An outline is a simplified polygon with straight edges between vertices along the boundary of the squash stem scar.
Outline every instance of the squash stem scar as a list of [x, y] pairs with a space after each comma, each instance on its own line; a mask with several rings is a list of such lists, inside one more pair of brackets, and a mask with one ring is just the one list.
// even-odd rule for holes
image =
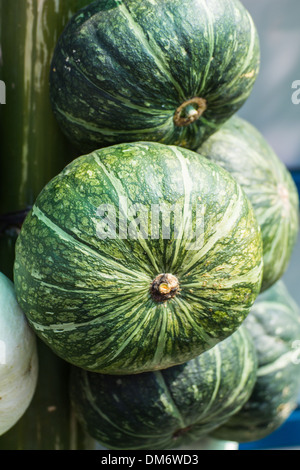
[[172, 298], [178, 293], [179, 289], [179, 280], [173, 275], [168, 273], [166, 274], [161, 274], [156, 277], [152, 283], [150, 289], [151, 295], [154, 301], [159, 302], [163, 302]]
[[204, 113], [207, 108], [207, 103], [205, 99], [197, 97], [188, 100], [183, 103], [176, 109], [173, 120], [176, 126], [181, 127], [187, 126], [194, 122]]

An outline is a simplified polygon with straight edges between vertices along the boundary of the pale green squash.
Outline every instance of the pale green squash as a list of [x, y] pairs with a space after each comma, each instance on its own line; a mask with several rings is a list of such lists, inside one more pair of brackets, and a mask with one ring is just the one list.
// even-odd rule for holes
[[35, 391], [38, 374], [38, 364], [35, 335], [29, 326], [25, 317], [16, 300], [13, 283], [7, 277], [0, 273], [0, 435], [4, 434], [19, 420], [26, 410], [31, 402]]

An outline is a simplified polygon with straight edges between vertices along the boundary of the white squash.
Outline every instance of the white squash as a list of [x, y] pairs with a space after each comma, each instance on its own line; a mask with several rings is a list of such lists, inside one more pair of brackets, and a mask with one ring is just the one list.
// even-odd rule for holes
[[18, 304], [15, 296], [14, 285], [4, 274], [0, 273], [0, 436], [13, 427], [26, 411], [33, 397], [36, 388], [38, 372], [38, 360], [37, 353], [36, 336], [30, 328], [21, 309]]

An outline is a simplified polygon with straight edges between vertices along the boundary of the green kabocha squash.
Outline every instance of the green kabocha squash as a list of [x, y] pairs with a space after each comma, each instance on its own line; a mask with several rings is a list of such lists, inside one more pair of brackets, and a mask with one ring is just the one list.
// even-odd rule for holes
[[15, 425], [25, 412], [30, 404], [36, 388], [38, 372], [38, 364], [36, 344], [36, 336], [30, 328], [23, 313], [18, 304], [15, 295], [13, 283], [4, 275], [0, 272], [0, 437]]
[[298, 306], [289, 293], [284, 283], [280, 280], [275, 285], [259, 296], [245, 322], [245, 326], [253, 338], [258, 358], [258, 367], [256, 383], [249, 399], [238, 413], [231, 417], [229, 421], [217, 430], [215, 434], [219, 439], [234, 440], [241, 442], [247, 442], [262, 439], [277, 429], [285, 422], [296, 407], [300, 389], [300, 314]]
[[185, 362], [211, 347], [234, 332], [244, 320], [260, 290], [262, 271], [262, 248], [261, 233], [248, 198], [230, 174], [197, 153], [183, 148], [156, 143], [139, 142], [107, 147], [76, 159], [72, 162], [43, 189], [26, 219], [17, 242], [14, 275], [17, 297], [33, 329], [57, 354], [73, 364], [93, 371], [115, 374], [131, 373], [163, 368]]
[[81, 10], [72, 18], [59, 39], [53, 57], [50, 78], [50, 92], [53, 111], [63, 131], [83, 154], [105, 146], [134, 141], [153, 141], [181, 146], [194, 149], [221, 124], [241, 107], [250, 94], [258, 74], [260, 54], [257, 32], [251, 17], [239, 0], [98, 0]]
[[288, 265], [297, 239], [299, 224], [299, 198], [296, 186], [289, 171], [262, 135], [252, 124], [237, 116], [233, 116], [223, 127], [198, 148], [198, 152], [228, 170], [242, 187], [252, 203], [257, 220], [261, 227], [263, 240], [263, 248], [264, 268], [262, 286], [262, 291], [266, 290], [282, 277]]
[[242, 325], [238, 330], [225, 340], [196, 358], [184, 364], [175, 366], [164, 370], [132, 375], [118, 376], [100, 374], [73, 367], [71, 375], [71, 400], [77, 417], [89, 434], [106, 448], [122, 450], [143, 449], [168, 449], [191, 443], [202, 438], [240, 409], [250, 396], [256, 377], [257, 360], [254, 345], [250, 335]]

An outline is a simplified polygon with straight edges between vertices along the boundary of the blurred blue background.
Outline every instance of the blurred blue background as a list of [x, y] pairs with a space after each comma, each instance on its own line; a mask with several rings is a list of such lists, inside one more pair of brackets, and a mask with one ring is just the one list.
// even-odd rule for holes
[[261, 51], [261, 62], [260, 73], [254, 87], [252, 94], [239, 113], [243, 117], [251, 121], [263, 134], [272, 146], [280, 158], [292, 169], [300, 169], [300, 91], [298, 95], [299, 105], [292, 103], [292, 94], [298, 91], [292, 88], [293, 81], [300, 80], [300, 0], [240, 0], [250, 13], [256, 25], [260, 39]]

